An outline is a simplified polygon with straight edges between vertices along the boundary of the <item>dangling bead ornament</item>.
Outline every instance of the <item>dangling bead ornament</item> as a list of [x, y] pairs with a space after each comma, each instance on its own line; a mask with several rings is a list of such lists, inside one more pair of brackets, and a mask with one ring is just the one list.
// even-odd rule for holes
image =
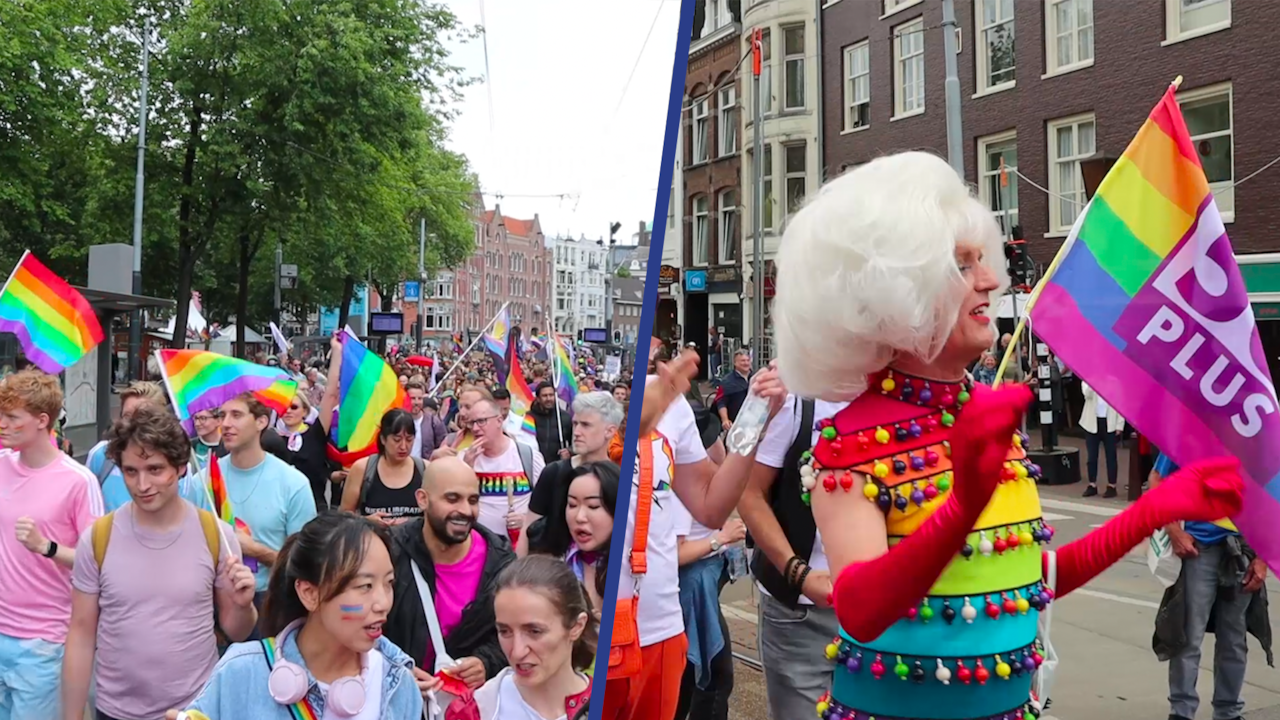
[[920, 392], [919, 399], [922, 403], [928, 403], [932, 401], [933, 397], [933, 393], [927, 381], [926, 381], [923, 388]]
[[1012, 528], [1006, 531], [1006, 542], [1009, 549], [1014, 549], [1018, 547], [1021, 541], [1018, 533], [1014, 532]]
[[886, 478], [889, 473], [889, 468], [884, 462], [877, 460], [873, 466], [873, 473], [877, 478], [882, 479]]
[[858, 651], [846, 661], [846, 668], [851, 672], [855, 673], [859, 672], [862, 666], [862, 651]]
[[881, 381], [881, 390], [886, 393], [891, 392], [895, 389], [896, 385], [891, 373]]
[[942, 611], [942, 617], [947, 624], [951, 625], [954, 621], [956, 617], [956, 611], [952, 608], [949, 600], [944, 600], [944, 603]]
[[977, 616], [977, 611], [972, 605], [969, 597], [966, 597], [964, 601], [964, 605], [961, 610], [961, 616], [967, 623], [972, 624]]
[[1017, 612], [1017, 604], [1013, 599], [1009, 597], [1007, 593], [1002, 593], [1002, 608], [1006, 614], [1012, 615]]
[[837, 481], [834, 473], [829, 473], [824, 476], [822, 481], [824, 489], [829, 493], [834, 492], [837, 486]]
[[907, 680], [910, 670], [906, 663], [903, 661], [901, 656], [897, 656], [897, 659], [894, 670], [896, 676], [903, 680]]
[[1009, 664], [1003, 661], [999, 655], [995, 655], [996, 664], [995, 669], [997, 676], [1007, 681], [1011, 673], [1011, 668]]
[[966, 685], [970, 684], [972, 679], [972, 671], [965, 665], [963, 660], [957, 660], [957, 665], [956, 678], [962, 683]]
[[949, 685], [952, 674], [949, 668], [944, 665], [941, 659], [937, 659], [937, 668], [935, 672], [935, 678], [944, 685]]
[[886, 669], [883, 663], [881, 654], [877, 654], [874, 659], [870, 667], [870, 670], [873, 677], [878, 680], [882, 678], [886, 671]]
[[852, 472], [846, 471], [840, 478], [839, 483], [841, 487], [845, 492], [849, 492], [851, 490], [854, 480]]
[[894, 506], [900, 511], [905, 512], [909, 504], [907, 497], [902, 494], [900, 490], [895, 490], [896, 494], [894, 501]]
[[913, 621], [917, 618], [919, 613], [918, 608], [912, 607], [907, 610], [906, 617], [908, 621]]
[[921, 662], [918, 659], [914, 664], [914, 666], [911, 671], [911, 679], [918, 684], [923, 684], [926, 678], [926, 674]]
[[993, 545], [987, 537], [985, 531], [980, 531], [980, 540], [978, 548], [981, 554], [986, 557], [990, 557], [994, 549]]
[[926, 598], [923, 602], [919, 612], [919, 616], [923, 623], [928, 623], [933, 618], [934, 612]]
[[887, 444], [890, 440], [890, 436], [887, 430], [882, 427], [878, 427], [874, 434], [875, 440], [880, 444]]
[[836, 659], [839, 651], [838, 645], [834, 642], [831, 642], [825, 648], [825, 654], [828, 660], [833, 661]]
[[1023, 615], [1027, 614], [1030, 608], [1030, 604], [1028, 600], [1023, 597], [1020, 591], [1015, 591], [1015, 602], [1018, 612]]
[[811, 491], [816, 485], [816, 478], [814, 468], [810, 465], [802, 465], [800, 469], [801, 483], [803, 489], [807, 492]]
[[864, 497], [874, 502], [880, 492], [879, 488], [872, 482], [868, 480], [863, 487], [863, 491]]
[[974, 671], [974, 677], [980, 685], [985, 685], [985, 682], [990, 678], [990, 673], [984, 666], [981, 658], [976, 659], [976, 667]]
[[962, 547], [960, 552], [962, 556], [966, 559], [971, 559], [974, 552], [974, 549], [972, 545], [966, 542]]
[[1000, 609], [988, 594], [986, 597], [985, 612], [990, 619], [995, 620], [999, 618], [1000, 613]]
[[1018, 537], [1020, 544], [1023, 546], [1029, 547], [1034, 544], [1035, 540], [1030, 531], [1024, 529], [1019, 532]]
[[937, 482], [937, 486], [940, 492], [945, 492], [951, 488], [952, 482], [952, 473], [948, 471], [943, 474], [943, 475]]
[[994, 533], [996, 538], [993, 547], [997, 554], [1002, 555], [1008, 547], [1006, 540], [1000, 536], [998, 529]]

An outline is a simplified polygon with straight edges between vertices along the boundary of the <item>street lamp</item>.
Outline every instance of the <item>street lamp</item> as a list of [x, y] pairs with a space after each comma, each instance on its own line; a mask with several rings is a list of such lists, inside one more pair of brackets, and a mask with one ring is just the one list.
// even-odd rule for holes
[[[613, 303], [614, 287], [613, 278], [618, 266], [614, 265], [612, 260], [613, 250], [617, 243], [616, 235], [623, 225], [619, 222], [613, 222], [610, 226], [609, 240], [605, 260], [606, 278], [606, 299], [605, 312], [606, 338], [611, 344], [613, 340]], [[603, 240], [598, 240], [597, 245], [603, 247]]]

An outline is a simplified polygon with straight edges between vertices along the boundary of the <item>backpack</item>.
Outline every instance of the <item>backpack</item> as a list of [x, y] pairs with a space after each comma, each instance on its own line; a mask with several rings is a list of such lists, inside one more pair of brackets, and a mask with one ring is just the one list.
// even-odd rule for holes
[[[105, 515], [95, 521], [91, 528], [92, 546], [95, 560], [100, 573], [113, 527], [114, 512]], [[217, 518], [211, 513], [203, 509], [196, 508], [208, 548], [216, 569], [220, 553], [220, 533], [217, 523]]]
[[[370, 490], [373, 479], [377, 472], [377, 467], [380, 456], [378, 453], [369, 457], [363, 477], [359, 498], [356, 508], [356, 512], [360, 513], [365, 506], [368, 494]], [[426, 463], [422, 458], [412, 457], [415, 468], [415, 472], [420, 476], [424, 476]]]
[[102, 463], [95, 475], [99, 483], [100, 488], [105, 485], [105, 482], [117, 465], [106, 455], [105, 443], [103, 446]]

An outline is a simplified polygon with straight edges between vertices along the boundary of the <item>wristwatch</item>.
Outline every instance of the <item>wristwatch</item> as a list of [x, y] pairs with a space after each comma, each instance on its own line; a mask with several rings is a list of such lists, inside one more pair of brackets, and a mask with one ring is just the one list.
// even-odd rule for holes
[[717, 537], [712, 537], [710, 545], [711, 551], [712, 553], [716, 553], [720, 551], [722, 544]]
[[58, 546], [56, 542], [50, 540], [48, 548], [43, 555], [46, 558], [53, 558], [56, 554], [58, 550]]

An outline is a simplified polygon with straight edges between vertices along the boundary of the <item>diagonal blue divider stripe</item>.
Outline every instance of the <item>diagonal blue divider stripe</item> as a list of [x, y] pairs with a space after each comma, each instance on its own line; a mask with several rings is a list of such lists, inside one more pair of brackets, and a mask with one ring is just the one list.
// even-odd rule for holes
[[[637, 364], [644, 362], [647, 370], [648, 348], [656, 313], [656, 301], [666, 226], [666, 208], [673, 178], [675, 154], [678, 150], [678, 134], [691, 34], [695, 0], [682, 0], [679, 28], [673, 64], [664, 142], [650, 238], [650, 255], [647, 270], [637, 346], [633, 354]], [[626, 539], [627, 524], [625, 514], [629, 506], [646, 374], [633, 370], [633, 381], [624, 446], [611, 549], [605, 590], [596, 664], [588, 720], [601, 720], [604, 708], [609, 650], [611, 643], [618, 582]], [[618, 521], [617, 509], [623, 509], [624, 517]]]

